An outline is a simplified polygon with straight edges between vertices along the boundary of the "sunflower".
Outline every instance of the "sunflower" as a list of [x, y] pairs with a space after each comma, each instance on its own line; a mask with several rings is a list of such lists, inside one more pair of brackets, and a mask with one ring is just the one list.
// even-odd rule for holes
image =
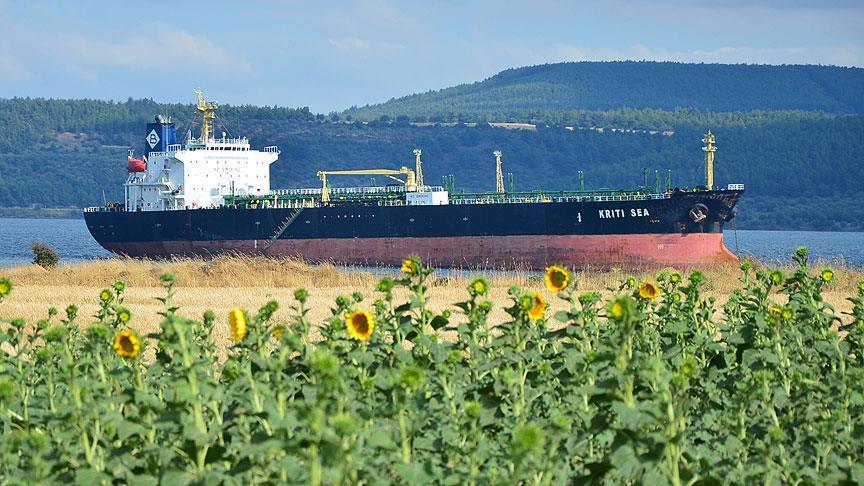
[[285, 330], [285, 326], [280, 324], [275, 327], [273, 331], [273, 336], [277, 338], [280, 338], [283, 334]]
[[345, 315], [345, 322], [348, 333], [351, 338], [362, 341], [367, 341], [373, 332], [375, 325], [375, 320], [373, 314], [361, 309], [355, 311]]
[[670, 274], [669, 279], [670, 283], [676, 284], [681, 282], [682, 277], [679, 273], [675, 272], [675, 273]]
[[775, 325], [780, 323], [781, 317], [781, 307], [774, 305], [770, 305], [768, 309], [768, 313], [766, 319], [769, 323]]
[[470, 290], [476, 295], [485, 295], [488, 290], [488, 284], [484, 278], [481, 277], [474, 280], [471, 285]]
[[244, 313], [241, 309], [235, 307], [229, 312], [228, 321], [228, 325], [232, 339], [237, 342], [242, 342], [245, 338], [247, 334], [247, 328], [246, 317]]
[[131, 318], [131, 313], [128, 309], [124, 308], [120, 308], [117, 312], [117, 316], [119, 321], [124, 324], [129, 322]]
[[401, 267], [401, 271], [408, 275], [415, 275], [418, 270], [416, 262], [412, 259], [407, 259], [403, 261]]
[[547, 304], [542, 295], [537, 291], [532, 292], [533, 300], [533, 306], [528, 312], [529, 318], [533, 320], [539, 319], [544, 317], [545, 312]]
[[784, 280], [784, 276], [782, 271], [778, 270], [775, 270], [771, 272], [769, 277], [772, 284], [774, 285], [778, 285], [778, 286], [782, 284]]
[[7, 296], [11, 292], [12, 286], [11, 282], [7, 279], [3, 278], [0, 278], [0, 298]]
[[821, 271], [820, 276], [823, 282], [828, 283], [832, 281], [834, 279], [835, 275], [833, 270], [829, 268], [826, 267]]
[[117, 333], [114, 340], [113, 347], [117, 355], [122, 357], [133, 358], [137, 357], [140, 353], [141, 349], [141, 341], [137, 334], [130, 330], [124, 330]]
[[659, 290], [657, 286], [653, 282], [646, 280], [640, 285], [639, 290], [639, 295], [643, 298], [648, 300], [652, 300], [656, 298], [659, 294]]
[[107, 289], [103, 289], [100, 293], [100, 300], [103, 302], [108, 302], [110, 301], [112, 296], [111, 292]]
[[613, 318], [618, 320], [622, 319], [625, 315], [626, 310], [624, 304], [619, 300], [615, 300], [609, 304], [608, 313], [609, 311], [609, 316]]
[[546, 268], [545, 279], [545, 283], [550, 292], [556, 293], [566, 288], [570, 280], [569, 272], [565, 269], [557, 265], [553, 265]]

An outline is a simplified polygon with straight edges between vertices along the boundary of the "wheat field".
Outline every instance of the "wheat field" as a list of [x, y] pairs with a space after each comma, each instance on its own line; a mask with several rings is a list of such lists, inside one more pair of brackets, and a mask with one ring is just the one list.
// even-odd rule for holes
[[[155, 299], [165, 295], [158, 276], [167, 272], [175, 274], [177, 292], [175, 302], [184, 316], [198, 318], [209, 308], [224, 322], [231, 307], [238, 306], [253, 312], [272, 298], [282, 305], [275, 315], [276, 320], [289, 320], [294, 290], [302, 287], [310, 291], [309, 305], [312, 322], [320, 322], [329, 317], [336, 297], [360, 291], [367, 297], [360, 305], [369, 309], [377, 296], [374, 287], [382, 275], [398, 275], [398, 269], [349, 269], [330, 264], [310, 265], [298, 260], [240, 256], [225, 256], [212, 259], [182, 259], [156, 261], [116, 258], [64, 265], [48, 270], [35, 265], [24, 265], [0, 269], [0, 276], [11, 280], [14, 287], [12, 294], [0, 304], [0, 319], [23, 318], [31, 324], [46, 317], [49, 306], [56, 306], [61, 312], [69, 304], [79, 305], [79, 322], [85, 324], [97, 312], [99, 292], [119, 279], [126, 283], [125, 304], [132, 313], [132, 327], [142, 334], [158, 331], [162, 304]], [[498, 323], [508, 320], [503, 308], [510, 304], [506, 291], [513, 285], [543, 291], [550, 299], [549, 315], [564, 307], [564, 303], [547, 294], [540, 272], [521, 271], [497, 272], [443, 271], [430, 280], [430, 308], [434, 310], [455, 309], [452, 304], [467, 299], [466, 288], [476, 275], [484, 275], [490, 280], [490, 300], [496, 305], [489, 322]], [[704, 267], [707, 294], [715, 297], [721, 305], [739, 284], [741, 272], [737, 264]], [[852, 308], [846, 297], [854, 294], [856, 284], [864, 275], [859, 267], [836, 268], [837, 278], [823, 295], [840, 313]], [[609, 295], [630, 273], [614, 269], [610, 271], [584, 271], [573, 274], [577, 292], [596, 291]], [[226, 326], [217, 326], [217, 341], [224, 345], [228, 340]], [[653, 278], [657, 271], [631, 273], [639, 281]], [[406, 296], [397, 292], [397, 298]], [[755, 269], [762, 266], [754, 262]]]

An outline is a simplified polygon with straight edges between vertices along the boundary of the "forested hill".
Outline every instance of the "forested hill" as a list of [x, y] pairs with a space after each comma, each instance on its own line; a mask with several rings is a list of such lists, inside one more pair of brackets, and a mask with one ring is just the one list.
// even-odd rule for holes
[[864, 113], [864, 69], [829, 66], [801, 65], [690, 64], [669, 62], [583, 62], [548, 64], [507, 70], [482, 81], [390, 100], [386, 103], [349, 109], [344, 114], [363, 120], [403, 116], [416, 120], [486, 120], [507, 121], [530, 118], [546, 122], [567, 121], [568, 112], [575, 110], [612, 110], [621, 108], [674, 110], [679, 107], [719, 112], [762, 110], [800, 110], [836, 113]]

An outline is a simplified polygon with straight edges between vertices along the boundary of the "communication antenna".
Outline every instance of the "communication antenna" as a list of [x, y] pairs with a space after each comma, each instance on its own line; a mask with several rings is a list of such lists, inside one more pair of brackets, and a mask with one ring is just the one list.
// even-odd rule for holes
[[418, 148], [416, 148], [412, 151], [416, 158], [415, 163], [416, 166], [415, 171], [416, 183], [418, 192], [423, 192], [424, 182], [422, 168], [422, 163], [421, 159], [422, 151]]
[[506, 192], [505, 187], [504, 178], [502, 168], [502, 152], [499, 150], [495, 150], [493, 153], [496, 159], [496, 192], [502, 194]]
[[710, 130], [704, 135], [702, 141], [705, 145], [702, 150], [705, 151], [706, 175], [706, 186], [708, 190], [713, 190], [714, 180], [714, 165], [715, 153], [717, 149], [715, 145], [715, 137]]

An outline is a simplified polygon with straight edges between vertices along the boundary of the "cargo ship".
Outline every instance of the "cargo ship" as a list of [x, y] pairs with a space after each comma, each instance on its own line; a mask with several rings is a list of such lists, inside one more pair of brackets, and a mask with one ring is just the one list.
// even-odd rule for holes
[[[178, 143], [176, 126], [169, 117], [159, 115], [146, 126], [144, 153], [138, 157], [130, 150], [127, 160], [128, 177], [124, 185], [124, 202], [85, 209], [84, 215], [89, 232], [100, 245], [113, 253], [135, 257], [212, 256], [229, 253], [301, 258], [307, 261], [354, 265], [393, 266], [412, 254], [437, 267], [538, 269], [553, 263], [579, 268], [689, 266], [737, 260], [723, 243], [723, 225], [735, 216], [734, 208], [745, 190], [741, 184], [730, 184], [724, 189], [714, 189], [715, 136], [709, 131], [704, 138], [706, 186], [694, 189], [660, 188], [641, 187], [633, 190], [514, 191], [505, 187], [500, 150], [496, 152], [496, 190], [492, 192], [456, 192], [451, 184], [437, 186], [424, 184], [420, 149], [414, 150], [414, 168], [318, 171], [321, 187], [301, 189], [270, 189], [270, 166], [281, 154], [276, 145], [253, 149], [248, 138], [217, 137], [213, 132], [216, 107], [198, 89], [195, 108], [201, 119], [200, 136], [194, 137], [190, 129], [184, 141]], [[360, 187], [331, 187], [330, 180], [343, 176], [382, 176], [394, 184]]]

